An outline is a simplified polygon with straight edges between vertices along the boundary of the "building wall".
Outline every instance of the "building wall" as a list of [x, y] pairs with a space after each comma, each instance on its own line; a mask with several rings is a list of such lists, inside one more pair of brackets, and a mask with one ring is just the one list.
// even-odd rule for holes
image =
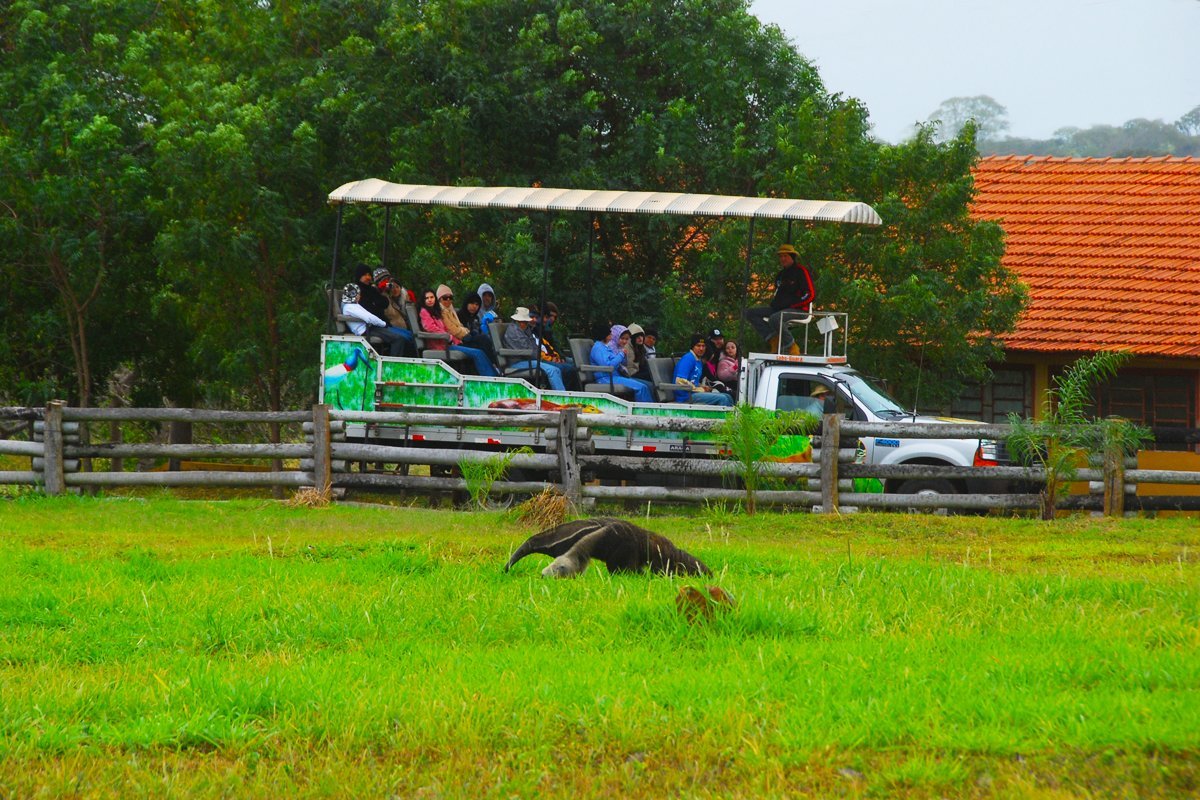
[[[1096, 416], [1118, 415], [1153, 429], [1156, 435], [1155, 450], [1200, 450], [1200, 360], [1135, 359], [1122, 368], [1113, 380], [1096, 388], [1093, 412]], [[1006, 423], [1009, 411], [1027, 417], [1040, 417], [1045, 394], [1053, 385], [1053, 379], [1062, 373], [1077, 356], [1055, 358], [1040, 354], [1013, 353], [1007, 362], [993, 366], [994, 377], [990, 383], [967, 389], [952, 405], [950, 412], [954, 416], [994, 423]]]

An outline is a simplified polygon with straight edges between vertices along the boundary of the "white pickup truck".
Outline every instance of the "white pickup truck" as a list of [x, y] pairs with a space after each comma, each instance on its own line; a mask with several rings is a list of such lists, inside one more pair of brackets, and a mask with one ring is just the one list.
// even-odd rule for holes
[[[779, 356], [752, 354], [743, 370], [742, 383], [744, 394], [754, 405], [772, 409], [839, 413], [849, 420], [873, 422], [913, 422], [933, 425], [967, 421], [917, 415], [901, 406], [868, 378], [846, 364], [814, 363], [803, 356]], [[921, 464], [951, 466], [996, 466], [994, 441], [974, 439], [937, 438], [861, 437], [859, 444], [864, 464]], [[974, 479], [960, 483], [945, 479], [920, 478], [885, 482], [885, 491], [906, 494], [937, 494], [997, 491], [996, 481]], [[828, 387], [831, 391], [822, 407], [816, 407], [811, 396], [818, 386]]]

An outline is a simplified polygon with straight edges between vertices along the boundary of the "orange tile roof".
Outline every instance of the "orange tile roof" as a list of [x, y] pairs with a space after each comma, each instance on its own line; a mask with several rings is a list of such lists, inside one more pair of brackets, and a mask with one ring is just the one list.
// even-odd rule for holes
[[1146, 356], [1200, 357], [1200, 158], [1153, 158], [1093, 159], [1034, 156], [993, 156], [980, 159], [974, 171], [977, 194], [971, 209], [974, 218], [999, 221], [1007, 236], [1003, 263], [1030, 287], [1030, 303], [1015, 331], [1004, 338], [1009, 350], [1060, 352], [1124, 349]]

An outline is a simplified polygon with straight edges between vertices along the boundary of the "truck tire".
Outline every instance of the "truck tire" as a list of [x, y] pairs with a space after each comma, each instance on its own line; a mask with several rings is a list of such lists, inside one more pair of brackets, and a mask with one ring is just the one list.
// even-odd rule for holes
[[[899, 494], [911, 494], [926, 497], [958, 493], [953, 484], [944, 479], [911, 479], [900, 484], [895, 491]], [[926, 513], [942, 515], [947, 515], [950, 511], [945, 508], [911, 507], [906, 510], [910, 513]]]

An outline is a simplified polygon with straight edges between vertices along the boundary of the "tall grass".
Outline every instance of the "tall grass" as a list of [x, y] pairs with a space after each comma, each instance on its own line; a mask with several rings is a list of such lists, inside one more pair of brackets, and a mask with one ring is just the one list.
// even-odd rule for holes
[[[1051, 529], [1036, 521], [933, 519], [889, 515], [848, 517], [664, 518], [648, 522], [718, 570], [715, 581], [738, 597], [738, 609], [703, 626], [688, 625], [673, 609], [678, 580], [647, 576], [612, 577], [595, 568], [573, 581], [545, 581], [532, 561], [501, 573], [509, 552], [526, 536], [513, 515], [360, 508], [296, 509], [266, 502], [198, 503], [29, 498], [0, 506], [0, 794], [79, 793], [78, 780], [100, 794], [140, 786], [148, 793], [273, 795], [280, 787], [311, 795], [448, 794], [791, 794], [847, 788], [877, 793], [962, 794], [993, 787], [1127, 787], [1168, 797], [1199, 777], [1195, 757], [1200, 740], [1200, 535], [1191, 521], [1070, 521]], [[1148, 753], [1167, 768], [1143, 769]]]

